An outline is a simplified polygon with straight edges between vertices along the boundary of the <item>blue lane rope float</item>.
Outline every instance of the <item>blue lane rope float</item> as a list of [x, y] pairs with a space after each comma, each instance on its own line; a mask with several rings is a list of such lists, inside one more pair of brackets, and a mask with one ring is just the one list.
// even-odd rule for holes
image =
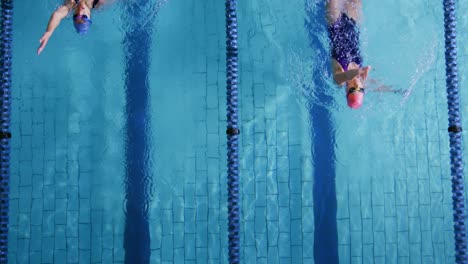
[[229, 263], [240, 263], [240, 223], [239, 192], [239, 163], [238, 144], [240, 131], [238, 125], [238, 63], [237, 24], [236, 0], [226, 0], [225, 4], [226, 12], [226, 47], [227, 105], [227, 131], [226, 129], [227, 138], [228, 176], [227, 174], [228, 190], [228, 236], [229, 258]]
[[10, 161], [10, 140], [11, 136], [10, 127], [11, 99], [11, 88], [12, 44], [12, 29], [13, 7], [13, 0], [2, 0], [1, 5], [1, 39], [0, 43], [1, 61], [0, 69], [1, 81], [1, 105], [0, 144], [0, 263], [8, 263], [8, 223], [9, 201], [9, 181], [10, 177], [9, 173]]
[[452, 189], [454, 226], [455, 252], [456, 263], [467, 263], [467, 256], [466, 252], [467, 248], [466, 240], [465, 213], [464, 195], [463, 170], [461, 135], [462, 129], [461, 127], [460, 104], [458, 82], [456, 34], [456, 23], [455, 0], [443, 0], [444, 10], [445, 44], [446, 51], [445, 53], [446, 67], [446, 78], [449, 128], [448, 126], [450, 146], [451, 174], [452, 178]]

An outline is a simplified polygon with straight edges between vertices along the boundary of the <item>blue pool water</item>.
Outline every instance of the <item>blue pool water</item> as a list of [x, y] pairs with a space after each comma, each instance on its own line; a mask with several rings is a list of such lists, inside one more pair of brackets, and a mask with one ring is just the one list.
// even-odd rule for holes
[[[85, 38], [74, 33], [70, 18], [64, 19], [41, 56], [34, 55], [50, 14], [60, 2], [55, 0], [37, 1], [25, 0], [14, 4], [14, 45], [11, 190], [9, 246], [9, 263], [227, 263], [225, 56], [224, 3], [217, 1], [130, 1], [118, 3], [94, 14], [91, 32]], [[330, 81], [327, 37], [324, 26], [322, 0], [253, 0], [239, 2], [241, 173], [241, 263], [449, 263], [454, 263], [454, 249], [447, 126], [442, 3], [427, 1], [364, 2], [361, 47], [365, 63], [373, 66], [371, 77], [402, 93], [370, 92], [362, 109], [353, 112], [347, 108], [343, 94]], [[468, 49], [468, 2], [458, 1], [458, 42], [462, 116], [468, 114], [466, 85]]]

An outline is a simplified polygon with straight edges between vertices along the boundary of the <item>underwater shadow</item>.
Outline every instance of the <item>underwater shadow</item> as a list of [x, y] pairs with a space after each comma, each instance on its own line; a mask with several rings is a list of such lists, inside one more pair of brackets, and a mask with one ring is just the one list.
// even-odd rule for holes
[[335, 180], [336, 176], [335, 167], [335, 128], [333, 120], [330, 106], [334, 104], [334, 98], [325, 90], [331, 88], [323, 76], [325, 74], [322, 69], [328, 69], [329, 59], [323, 60], [315, 59], [318, 58], [329, 58], [328, 51], [328, 47], [321, 36], [326, 36], [327, 32], [325, 17], [325, 5], [323, 1], [306, 1], [305, 6], [307, 16], [305, 22], [305, 27], [307, 31], [310, 42], [310, 46], [315, 52], [314, 66], [312, 70], [312, 82], [311, 87], [304, 87], [306, 91], [310, 91], [316, 100], [309, 99], [308, 106], [310, 121], [310, 125], [312, 140], [312, 155], [314, 167], [314, 185], [313, 189], [314, 211], [315, 226], [314, 237], [314, 259], [317, 264], [325, 263], [329, 264], [334, 263], [339, 263], [337, 225], [336, 219], [337, 213], [337, 204]]

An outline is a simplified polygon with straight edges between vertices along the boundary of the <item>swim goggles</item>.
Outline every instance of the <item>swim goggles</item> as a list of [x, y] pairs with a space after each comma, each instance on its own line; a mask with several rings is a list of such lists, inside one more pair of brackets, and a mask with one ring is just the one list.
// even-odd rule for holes
[[74, 16], [73, 14], [73, 20], [82, 19], [80, 20], [86, 21], [90, 19], [86, 16], [88, 15], [79, 15], [75, 14]]
[[360, 92], [364, 94], [365, 94], [365, 88], [359, 87], [353, 87], [349, 88], [349, 89], [347, 93], [347, 96], [351, 95], [349, 94], [353, 94], [359, 92]]

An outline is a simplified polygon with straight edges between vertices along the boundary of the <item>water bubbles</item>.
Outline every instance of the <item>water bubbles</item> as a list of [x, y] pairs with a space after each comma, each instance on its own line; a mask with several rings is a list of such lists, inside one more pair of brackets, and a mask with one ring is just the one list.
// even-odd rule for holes
[[126, 31], [134, 29], [142, 29], [153, 26], [151, 24], [155, 19], [157, 14], [160, 10], [169, 0], [148, 0], [144, 1], [140, 0], [128, 0], [119, 2], [120, 7], [123, 11], [121, 14], [120, 19], [123, 21], [132, 21], [132, 23], [122, 23], [123, 28], [122, 30]]
[[[333, 101], [323, 101], [318, 98], [319, 93], [328, 97], [334, 96], [338, 89], [332, 80], [328, 67], [327, 67], [329, 60], [325, 55], [317, 56], [306, 54], [306, 51], [289, 50], [287, 53], [287, 79], [290, 85], [298, 103], [309, 107], [312, 105], [319, 105], [323, 107], [330, 108], [335, 107]], [[317, 52], [316, 55], [320, 53]]]

